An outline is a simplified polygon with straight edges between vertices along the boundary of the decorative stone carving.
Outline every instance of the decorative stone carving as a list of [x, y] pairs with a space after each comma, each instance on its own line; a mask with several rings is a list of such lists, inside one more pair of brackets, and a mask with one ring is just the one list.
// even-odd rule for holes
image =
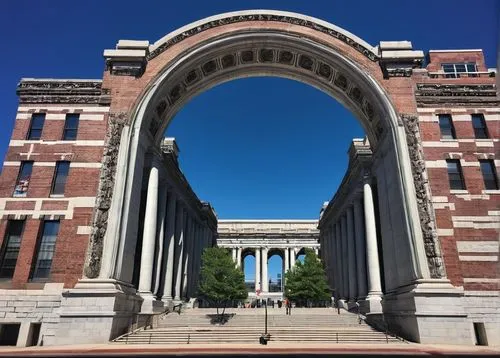
[[417, 84], [415, 93], [417, 102], [420, 105], [447, 105], [458, 106], [477, 105], [498, 106], [500, 103], [500, 98], [497, 93], [497, 87], [493, 84], [489, 85], [459, 84], [432, 84], [426, 83], [424, 84]]
[[128, 114], [124, 112], [118, 113], [111, 113], [108, 120], [108, 128], [103, 156], [102, 166], [100, 176], [98, 194], [96, 200], [92, 225], [92, 231], [90, 237], [84, 269], [84, 275], [88, 278], [97, 278], [100, 271], [104, 237], [106, 232], [108, 219], [108, 212], [110, 207], [115, 179], [117, 161], [122, 129], [128, 118]]
[[417, 115], [402, 114], [401, 118], [404, 124], [410, 158], [415, 188], [420, 221], [428, 264], [431, 276], [431, 278], [442, 278], [446, 276], [441, 253], [439, 240], [437, 235], [435, 215], [431, 199], [432, 197], [425, 164], [422, 145], [419, 132], [418, 119]]
[[85, 80], [55, 80], [22, 79], [17, 88], [17, 92], [20, 103], [42, 103], [87, 104], [104, 104], [102, 97], [108, 94], [101, 87], [103, 81]]
[[179, 34], [171, 38], [147, 55], [147, 59], [151, 60], [175, 44], [204, 31], [221, 26], [240, 22], [261, 21], [266, 21], [279, 22], [302, 26], [324, 33], [343, 42], [352, 47], [372, 61], [377, 61], [378, 57], [373, 52], [349, 37], [335, 30], [314, 22], [289, 16], [266, 14], [248, 14], [246, 15], [237, 15], [219, 19], [198, 25]]

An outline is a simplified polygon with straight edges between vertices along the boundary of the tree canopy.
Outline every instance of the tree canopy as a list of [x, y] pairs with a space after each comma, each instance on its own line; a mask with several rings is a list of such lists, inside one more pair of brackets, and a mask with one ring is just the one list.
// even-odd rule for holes
[[228, 250], [223, 248], [215, 247], [205, 249], [202, 256], [201, 277], [199, 288], [199, 292], [202, 297], [213, 303], [217, 306], [217, 314], [219, 314], [219, 307], [225, 308], [228, 302], [236, 300], [242, 300], [247, 298], [248, 294], [244, 279], [244, 274], [241, 269], [236, 267]]
[[286, 297], [293, 301], [305, 303], [309, 301], [321, 301], [330, 300], [331, 293], [328, 284], [324, 268], [322, 263], [312, 249], [306, 249], [304, 262], [297, 261], [294, 266], [285, 275], [285, 293]]

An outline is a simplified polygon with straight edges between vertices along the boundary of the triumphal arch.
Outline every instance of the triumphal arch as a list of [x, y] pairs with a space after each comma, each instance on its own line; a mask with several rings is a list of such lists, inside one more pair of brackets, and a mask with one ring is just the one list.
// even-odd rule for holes
[[[218, 245], [231, 248], [237, 265], [248, 248], [259, 262], [258, 290], [267, 290], [267, 265], [262, 265], [270, 250], [281, 250], [287, 270], [301, 246], [316, 248], [325, 265], [332, 294], [346, 309], [358, 305], [373, 325], [383, 322], [400, 335], [417, 342], [473, 343], [475, 329], [494, 337], [498, 332], [499, 313], [490, 310], [498, 295], [498, 192], [497, 171], [499, 101], [495, 83], [496, 71], [485, 68], [482, 50], [430, 51], [425, 68], [423, 51], [413, 49], [410, 41], [382, 41], [375, 47], [349, 32], [325, 21], [299, 14], [280, 11], [256, 10], [232, 12], [206, 18], [173, 31], [155, 42], [119, 39], [114, 49], [104, 50], [105, 68], [102, 80], [22, 79], [18, 88], [20, 104], [2, 178], [0, 210], [5, 247], [22, 233], [19, 255], [30, 260], [10, 260], [2, 274], [8, 276], [7, 293], [17, 298], [37, 275], [48, 279], [35, 297], [51, 296], [58, 310], [31, 315], [41, 323], [45, 344], [107, 341], [126, 331], [138, 313], [149, 314], [195, 297], [203, 248]], [[336, 195], [323, 205], [315, 229], [316, 241], [299, 242], [305, 233], [290, 234], [271, 223], [219, 222], [213, 207], [197, 197], [179, 168], [177, 143], [163, 134], [176, 113], [196, 95], [226, 81], [255, 76], [275, 76], [300, 81], [321, 90], [348, 108], [364, 128], [366, 138], [354, 139], [349, 150], [349, 167]], [[49, 267], [42, 267], [34, 243], [38, 234], [41, 240], [58, 240]], [[27, 318], [19, 318], [23, 335], [35, 324]], [[244, 248], [241, 240], [246, 235], [263, 241]], [[56, 185], [46, 178], [49, 166], [55, 167]], [[43, 131], [44, 121], [52, 123], [52, 131]], [[63, 139], [54, 134], [59, 122]], [[301, 224], [285, 220], [282, 227]]]

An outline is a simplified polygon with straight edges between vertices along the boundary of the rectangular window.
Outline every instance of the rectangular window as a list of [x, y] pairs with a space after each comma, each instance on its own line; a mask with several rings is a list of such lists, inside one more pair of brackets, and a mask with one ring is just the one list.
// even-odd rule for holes
[[472, 117], [472, 121], [475, 137], [475, 138], [480, 139], [485, 139], [489, 138], [484, 117], [482, 114], [473, 114]]
[[63, 135], [63, 140], [76, 140], [79, 122], [79, 114], [67, 114], [66, 117], [65, 121], [65, 125]]
[[13, 194], [14, 197], [26, 197], [32, 172], [33, 165], [33, 161], [22, 161], [20, 167]]
[[41, 138], [43, 128], [45, 119], [45, 113], [36, 113], [32, 115], [30, 126], [27, 136], [26, 140], [40, 140]]
[[1, 252], [0, 273], [0, 279], [11, 279], [14, 273], [20, 248], [22, 234], [24, 226], [24, 220], [9, 220], [7, 224], [7, 228], [4, 241], [3, 247]]
[[41, 236], [32, 272], [31, 279], [33, 280], [49, 278], [50, 271], [54, 253], [56, 240], [59, 229], [59, 220], [47, 220], [43, 222], [43, 226], [41, 232]]
[[454, 128], [451, 115], [447, 114], [442, 114], [440, 115], [439, 116], [439, 125], [442, 139], [455, 139], [456, 137]]
[[55, 173], [52, 185], [51, 194], [59, 195], [63, 195], [65, 190], [65, 186], [69, 170], [70, 162], [68, 161], [58, 161], [56, 164]]
[[499, 189], [498, 182], [498, 178], [497, 178], [495, 165], [493, 160], [479, 160], [480, 164], [481, 171], [483, 176], [484, 185], [486, 190], [497, 190]]
[[450, 188], [452, 190], [463, 190], [467, 187], [465, 187], [465, 183], [463, 177], [461, 165], [459, 160], [447, 160], [447, 166]]
[[447, 78], [473, 77], [477, 77], [477, 67], [475, 63], [471, 62], [467, 63], [442, 63], [442, 69], [445, 74], [446, 79]]

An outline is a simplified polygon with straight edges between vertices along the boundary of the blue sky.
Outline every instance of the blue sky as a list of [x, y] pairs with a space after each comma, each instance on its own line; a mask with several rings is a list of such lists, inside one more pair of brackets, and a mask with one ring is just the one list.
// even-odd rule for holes
[[[17, 108], [16, 85], [21, 77], [86, 78], [101, 78], [104, 64], [102, 54], [104, 49], [113, 48], [119, 39], [133, 39], [155, 41], [176, 28], [204, 17], [227, 11], [258, 8], [288, 10], [317, 17], [344, 28], [373, 45], [383, 40], [411, 40], [414, 48], [426, 51], [430, 49], [484, 48], [488, 67], [495, 67], [498, 5], [494, 0], [466, 1], [333, 1], [274, 0], [204, 1], [115, 1], [5, 0], [0, 7], [0, 37], [2, 45], [0, 95], [0, 116], [2, 123], [0, 134], [0, 158], [4, 158]], [[322, 202], [331, 198], [344, 174], [347, 163], [346, 151], [352, 137], [362, 136], [363, 132], [354, 117], [333, 99], [315, 89], [302, 84], [279, 78], [254, 78], [230, 82], [203, 93], [185, 106], [168, 129], [168, 135], [176, 137], [181, 150], [181, 167], [200, 198], [212, 202], [220, 218], [317, 218]]]

